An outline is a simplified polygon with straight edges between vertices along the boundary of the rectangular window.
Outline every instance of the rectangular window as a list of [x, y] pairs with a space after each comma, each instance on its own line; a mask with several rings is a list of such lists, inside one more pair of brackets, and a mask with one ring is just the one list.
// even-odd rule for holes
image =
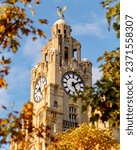
[[64, 30], [64, 38], [66, 38], [66, 30]]
[[54, 107], [58, 107], [58, 102], [56, 101], [54, 101], [54, 105], [53, 103]]

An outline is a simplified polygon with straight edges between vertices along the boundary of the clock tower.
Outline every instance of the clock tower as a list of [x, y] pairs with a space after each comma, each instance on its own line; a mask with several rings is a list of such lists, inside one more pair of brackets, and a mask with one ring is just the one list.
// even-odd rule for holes
[[[83, 94], [85, 86], [91, 86], [92, 82], [92, 64], [87, 58], [81, 59], [81, 43], [71, 36], [72, 29], [66, 22], [63, 17], [59, 19], [52, 25], [51, 32], [52, 36], [42, 50], [42, 61], [36, 65], [32, 68], [31, 77], [31, 91], [30, 102], [33, 103], [34, 109], [34, 115], [32, 121], [32, 126], [38, 128], [42, 126], [42, 125], [46, 126], [48, 124], [51, 128], [50, 133], [53, 134], [61, 132], [67, 129], [76, 127], [80, 124], [84, 122], [89, 122], [88, 112], [82, 113], [81, 107], [83, 102], [79, 100], [76, 102], [72, 101], [77, 94]], [[46, 139], [35, 136], [35, 133], [30, 134], [34, 137], [31, 144], [25, 150], [46, 150]], [[50, 115], [53, 119], [48, 120]], [[14, 147], [14, 144], [11, 145]]]
[[[86, 58], [81, 60], [81, 43], [71, 36], [72, 29], [66, 22], [64, 19], [58, 19], [53, 25], [51, 29], [52, 37], [42, 49], [42, 62], [39, 63], [32, 68], [31, 91], [31, 96], [30, 100], [34, 105], [35, 115], [33, 119], [33, 125], [37, 127], [41, 124], [45, 124], [46, 117], [49, 115], [53, 115], [53, 120], [49, 123], [51, 127], [52, 133], [61, 132], [69, 128], [75, 127], [84, 122], [88, 122], [88, 113], [82, 113], [81, 109], [82, 103], [81, 101], [74, 102], [73, 99], [78, 93], [83, 93], [85, 86], [91, 86], [92, 82], [92, 74], [91, 69], [92, 65], [90, 61]], [[42, 108], [47, 104], [47, 110]]]

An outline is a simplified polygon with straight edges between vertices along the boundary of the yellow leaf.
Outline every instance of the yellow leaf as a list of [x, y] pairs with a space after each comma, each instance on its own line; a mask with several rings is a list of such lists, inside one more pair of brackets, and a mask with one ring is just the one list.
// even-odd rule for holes
[[4, 25], [1, 25], [0, 29], [0, 33], [4, 33], [6, 28], [5, 27]]
[[39, 19], [39, 22], [42, 24], [47, 24], [47, 20], [45, 19]]
[[35, 3], [38, 4], [41, 2], [39, 0], [35, 0]]
[[1, 126], [7, 124], [8, 122], [8, 120], [6, 119], [0, 119], [0, 124]]
[[0, 88], [7, 88], [7, 84], [5, 80], [2, 78], [0, 78]]

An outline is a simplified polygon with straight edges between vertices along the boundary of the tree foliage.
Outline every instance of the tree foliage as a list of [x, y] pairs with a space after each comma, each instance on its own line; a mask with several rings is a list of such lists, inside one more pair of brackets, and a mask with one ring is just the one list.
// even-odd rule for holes
[[90, 126], [86, 124], [82, 124], [79, 128], [67, 130], [66, 132], [59, 134], [55, 137], [54, 142], [51, 143], [51, 145], [49, 145], [48, 150], [92, 150], [111, 150], [113, 147], [113, 150], [119, 150], [119, 144], [113, 139], [111, 131], [107, 129], [101, 130], [91, 127]]
[[9, 66], [7, 65], [9, 65], [11, 61], [10, 58], [6, 59], [5, 58], [3, 55], [2, 58], [0, 61], [0, 88], [3, 88], [1, 87], [6, 88], [7, 86], [7, 84], [6, 81], [2, 78], [6, 75], [8, 75]]
[[109, 25], [108, 29], [110, 29], [111, 23], [113, 24], [113, 29], [114, 29], [116, 33], [118, 38], [120, 37], [120, 4], [119, 0], [104, 0], [106, 1], [102, 1], [101, 3], [103, 7], [107, 9], [106, 16], [107, 22], [108, 20], [108, 25]]
[[[102, 57], [98, 58], [98, 61], [103, 60], [105, 61], [105, 63], [99, 66], [103, 74], [101, 79], [96, 83], [94, 88], [95, 88], [96, 91], [93, 92], [93, 98], [94, 96], [92, 103], [92, 107], [95, 100], [96, 99], [97, 103], [96, 101], [97, 110], [98, 108], [101, 112], [101, 119], [104, 123], [104, 121], [109, 121], [110, 125], [110, 126], [114, 127], [119, 128], [120, 124], [120, 52], [118, 48], [117, 50], [109, 52], [104, 52], [104, 54]], [[93, 115], [93, 110], [92, 113]]]
[[[26, 14], [28, 8], [31, 11], [32, 15], [35, 15], [35, 11], [32, 7], [31, 4], [32, 0], [3, 0], [1, 1], [0, 10], [0, 41], [1, 49], [0, 51], [1, 55], [4, 50], [6, 50], [10, 51], [14, 53], [18, 50], [20, 45], [21, 45], [21, 40], [23, 36], [26, 36], [33, 35], [32, 40], [35, 40], [37, 37], [37, 35], [41, 37], [46, 37], [44, 32], [40, 29], [35, 27], [33, 24], [33, 20]], [[10, 58], [5, 58], [4, 55], [0, 58], [0, 88], [6, 88], [7, 86], [7, 84], [4, 78], [8, 73], [10, 61]], [[46, 24], [48, 20], [44, 19], [38, 19], [39, 23], [44, 24]], [[39, 4], [39, 0], [35, 0], [35, 4]]]
[[[93, 123], [96, 121], [100, 120], [103, 122], [109, 121], [111, 127], [119, 128], [120, 124], [120, 49], [118, 48], [115, 50], [109, 52], [105, 50], [104, 54], [100, 57], [99, 57], [97, 61], [101, 61], [102, 63], [99, 67], [102, 74], [102, 77], [91, 87], [87, 87], [83, 95], [80, 95], [76, 98], [73, 100], [81, 99], [84, 103], [85, 104], [81, 107], [83, 111], [87, 110], [90, 105], [91, 109], [91, 122]], [[117, 34], [118, 39], [120, 36], [120, 7], [119, 2], [116, 1], [118, 0], [106, 0], [102, 2], [103, 7], [107, 8], [106, 17], [106, 18], [108, 22], [108, 25], [109, 29], [111, 25], [111, 21], [113, 23], [113, 27]], [[119, 26], [116, 29], [115, 26]]]
[[118, 48], [117, 50], [110, 52], [105, 51], [103, 56], [98, 58], [98, 61], [104, 60], [105, 61], [104, 64], [101, 64], [100, 67], [102, 74], [102, 75], [101, 79], [97, 81], [93, 87], [87, 87], [84, 94], [79, 97], [81, 100], [85, 102], [85, 105], [83, 105], [83, 111], [87, 110], [88, 107], [91, 106], [91, 117], [90, 119], [93, 124], [95, 121], [102, 120], [102, 122], [110, 121], [109, 122], [111, 127], [119, 128], [120, 124], [120, 52]]
[[[118, 47], [117, 49], [110, 52], [105, 51], [103, 55], [103, 56], [98, 58], [98, 61], [103, 61], [102, 65], [99, 66], [101, 73], [102, 71], [102, 76], [100, 80], [99, 79], [93, 87], [92, 94], [92, 100], [90, 104], [91, 108], [92, 108], [91, 111], [92, 116], [91, 119], [92, 121], [100, 119], [104, 122], [105, 121], [109, 121], [110, 125], [113, 127], [119, 128], [120, 124], [120, 50]], [[107, 8], [106, 16], [106, 20], [107, 18], [109, 29], [110, 27], [112, 22], [114, 30], [115, 30], [117, 34], [117, 38], [121, 37], [120, 36], [120, 2], [117, 0], [106, 0], [102, 2], [102, 6], [106, 8]], [[101, 114], [95, 113], [96, 110], [100, 112], [101, 112]]]
[[[28, 120], [32, 121], [33, 111], [33, 104], [30, 102], [29, 102], [25, 104], [24, 105], [22, 109], [22, 110], [21, 114], [19, 111], [14, 110], [14, 103], [12, 106], [13, 111], [11, 112], [9, 112], [6, 106], [2, 105], [2, 108], [6, 111], [8, 112], [7, 117], [0, 118], [0, 145], [3, 144], [10, 143], [9, 135], [13, 140], [17, 141], [15, 140], [19, 139], [20, 141], [24, 139], [24, 135], [21, 131], [22, 124], [22, 120], [26, 121], [26, 120], [30, 119]], [[31, 123], [30, 121], [29, 123]]]
[[[51, 133], [51, 126], [50, 128], [49, 124], [43, 124], [43, 123], [39, 126], [37, 127], [33, 125], [32, 120], [33, 122], [33, 117], [37, 115], [34, 112], [33, 102], [28, 102], [23, 105], [21, 112], [17, 111], [14, 110], [14, 105], [12, 105], [13, 112], [9, 112], [6, 106], [2, 105], [2, 108], [6, 111], [8, 112], [7, 117], [0, 118], [0, 147], [1, 149], [1, 145], [4, 149], [4, 145], [9, 143], [11, 145], [10, 148], [11, 150], [15, 150], [16, 145], [17, 143], [17, 149], [20, 150], [26, 150], [32, 143], [36, 137], [43, 139], [45, 139], [45, 143], [47, 146], [47, 142], [49, 139], [51, 142], [54, 138], [52, 134]], [[45, 118], [46, 123], [47, 122], [52, 119], [51, 116], [47, 116], [47, 118]], [[44, 113], [45, 112], [47, 111], [47, 106], [43, 106]], [[39, 145], [40, 147], [40, 144]]]
[[[99, 57], [98, 60], [99, 61], [103, 61], [102, 65], [99, 66], [101, 73], [102, 71], [102, 76], [100, 80], [99, 79], [93, 87], [92, 94], [92, 100], [90, 104], [91, 108], [91, 115], [92, 115], [91, 119], [92, 121], [100, 119], [104, 122], [105, 121], [109, 121], [111, 127], [119, 128], [120, 124], [120, 50], [118, 47], [117, 49], [109, 52], [105, 51], [103, 55], [104, 56]], [[117, 38], [121, 37], [120, 36], [120, 4], [119, 0], [106, 0], [102, 2], [102, 6], [106, 8], [107, 8], [106, 16], [106, 20], [107, 18], [109, 29], [110, 27], [112, 22], [113, 26], [113, 28], [117, 34]], [[101, 112], [101, 114], [95, 113], [95, 111], [97, 111]]]

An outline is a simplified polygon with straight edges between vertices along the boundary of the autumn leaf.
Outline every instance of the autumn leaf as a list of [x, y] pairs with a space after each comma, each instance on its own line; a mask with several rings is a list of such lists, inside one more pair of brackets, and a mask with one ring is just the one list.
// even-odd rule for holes
[[45, 19], [39, 19], [39, 22], [42, 24], [47, 24], [47, 20]]
[[6, 119], [1, 119], [0, 117], [0, 126], [6, 125], [8, 122], [8, 120]]
[[19, 112], [17, 111], [13, 111], [14, 113], [19, 114]]
[[32, 41], [35, 41], [37, 38], [36, 37], [32, 37]]
[[2, 108], [6, 110], [7, 110], [7, 107], [3, 105], [1, 105]]
[[0, 88], [7, 88], [7, 84], [5, 79], [4, 81], [4, 79], [0, 77]]
[[37, 4], [40, 4], [40, 0], [35, 0], [36, 5]]
[[4, 66], [0, 71], [1, 75], [3, 72], [3, 74], [8, 75], [9, 66], [8, 68], [8, 66]]
[[10, 58], [6, 59], [5, 60], [4, 56], [2, 56], [2, 61], [0, 63], [2, 65], [6, 65], [11, 63], [11, 59]]
[[36, 34], [37, 34], [42, 37], [46, 38], [46, 36], [44, 32], [42, 30], [38, 29], [36, 30]]

